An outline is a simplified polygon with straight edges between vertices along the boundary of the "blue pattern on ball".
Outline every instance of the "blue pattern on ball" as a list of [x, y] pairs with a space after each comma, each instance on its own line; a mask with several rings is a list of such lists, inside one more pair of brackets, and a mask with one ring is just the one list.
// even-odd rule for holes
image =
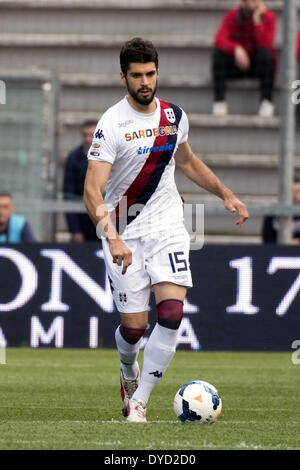
[[194, 384], [201, 384], [201, 381], [191, 381], [193, 382], [189, 382], [182, 386], [182, 387], [179, 392], [179, 395], [183, 396], [183, 394], [187, 386]]
[[177, 417], [183, 422], [184, 422], [187, 420], [192, 421], [201, 420], [202, 418], [199, 414], [198, 416], [196, 412], [189, 409], [189, 403], [185, 400], [183, 398], [182, 402], [183, 412], [180, 416]]
[[205, 390], [212, 395], [213, 408], [215, 411], [218, 407], [220, 403], [220, 397], [218, 393], [217, 393], [209, 387], [205, 385], [204, 386]]

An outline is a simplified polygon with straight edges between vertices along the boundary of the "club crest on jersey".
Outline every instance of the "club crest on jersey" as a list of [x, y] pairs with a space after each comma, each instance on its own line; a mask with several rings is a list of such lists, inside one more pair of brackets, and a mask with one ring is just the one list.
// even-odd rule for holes
[[174, 112], [175, 111], [171, 108], [166, 108], [168, 109], [164, 109], [165, 114], [167, 118], [170, 123], [174, 123], [176, 122], [176, 118]]

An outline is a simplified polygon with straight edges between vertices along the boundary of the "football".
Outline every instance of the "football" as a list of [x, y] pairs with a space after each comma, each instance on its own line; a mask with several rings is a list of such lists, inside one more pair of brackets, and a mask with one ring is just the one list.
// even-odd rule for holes
[[220, 416], [222, 407], [222, 400], [216, 388], [208, 382], [200, 380], [196, 380], [184, 384], [177, 392], [174, 398], [174, 411], [179, 420], [183, 422], [204, 423], [213, 423]]

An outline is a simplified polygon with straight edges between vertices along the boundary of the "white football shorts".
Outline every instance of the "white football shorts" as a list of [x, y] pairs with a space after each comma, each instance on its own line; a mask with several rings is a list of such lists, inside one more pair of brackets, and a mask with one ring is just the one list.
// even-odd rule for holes
[[135, 313], [148, 310], [150, 296], [151, 294], [152, 285], [161, 282], [170, 282], [179, 285], [189, 287], [193, 286], [190, 268], [189, 259], [190, 237], [184, 226], [182, 228], [172, 231], [155, 233], [135, 239], [123, 240], [132, 252], [132, 263], [128, 268], [125, 274], [122, 276], [122, 267], [113, 262], [108, 243], [106, 239], [102, 239], [103, 250], [107, 273], [110, 281], [113, 297], [118, 311], [122, 313]]

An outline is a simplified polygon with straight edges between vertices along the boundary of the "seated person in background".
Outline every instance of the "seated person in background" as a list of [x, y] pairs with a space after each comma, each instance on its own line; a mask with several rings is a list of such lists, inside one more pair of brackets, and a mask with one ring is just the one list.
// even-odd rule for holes
[[[278, 217], [274, 216], [266, 216], [263, 221], [262, 233], [263, 243], [277, 243], [278, 241], [279, 222]], [[300, 216], [295, 216], [293, 219], [293, 228], [292, 245], [300, 245]], [[293, 187], [293, 205], [300, 205], [300, 179], [295, 177]]]
[[[299, 29], [297, 36], [296, 46], [297, 60], [297, 79], [299, 82], [300, 78], [300, 31]], [[299, 85], [297, 88], [296, 98], [296, 102], [294, 103], [296, 106], [296, 116], [297, 122], [299, 125], [300, 121], [300, 102]]]
[[274, 106], [272, 102], [276, 64], [277, 59], [274, 44], [276, 32], [276, 15], [267, 8], [262, 0], [241, 0], [240, 6], [229, 11], [224, 17], [215, 37], [215, 48], [212, 67], [214, 90], [214, 97], [213, 114], [219, 116], [227, 115], [228, 111], [226, 100], [226, 80], [231, 79], [249, 78], [260, 80], [260, 105], [258, 113], [262, 117], [271, 117], [274, 113]]
[[[98, 121], [85, 121], [81, 127], [81, 131], [82, 143], [77, 147], [71, 151], [67, 158], [65, 169], [63, 190], [65, 199], [82, 201], [84, 186], [86, 172], [88, 163], [87, 156], [88, 151], [92, 143], [94, 132]], [[71, 234], [71, 241], [76, 242], [99, 240], [96, 234], [96, 230], [87, 213], [67, 213], [66, 215], [68, 227]]]
[[13, 204], [12, 197], [8, 192], [0, 192], [0, 243], [10, 243], [31, 242], [35, 242], [36, 240], [31, 229], [29, 224], [23, 215], [14, 214], [14, 208]]

